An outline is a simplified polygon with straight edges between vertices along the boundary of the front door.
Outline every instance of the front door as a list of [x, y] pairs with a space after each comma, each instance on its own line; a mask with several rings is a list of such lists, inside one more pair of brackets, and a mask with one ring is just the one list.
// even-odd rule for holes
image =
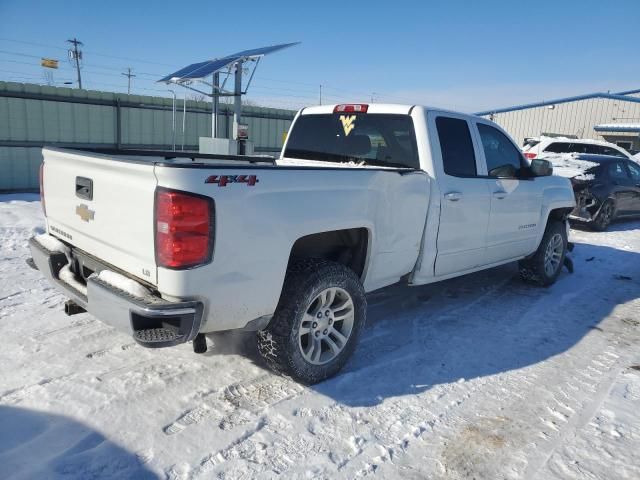
[[476, 123], [487, 171], [487, 183], [491, 197], [491, 211], [487, 235], [487, 263], [494, 263], [527, 255], [534, 251], [539, 232], [545, 226], [539, 224], [542, 201], [542, 189], [535, 178], [523, 175], [527, 165], [521, 152], [505, 134], [493, 125], [479, 121]]

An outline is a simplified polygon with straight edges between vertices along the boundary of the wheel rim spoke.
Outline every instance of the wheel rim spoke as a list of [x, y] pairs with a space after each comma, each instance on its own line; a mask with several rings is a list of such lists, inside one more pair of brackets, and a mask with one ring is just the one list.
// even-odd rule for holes
[[338, 346], [330, 337], [331, 336], [327, 336], [326, 338], [325, 336], [325, 341], [328, 345], [332, 352], [336, 355], [342, 350], [342, 347]]
[[352, 298], [347, 291], [339, 287], [330, 287], [320, 292], [309, 304], [298, 329], [298, 339], [300, 351], [307, 362], [317, 365], [325, 364], [336, 358], [345, 348], [351, 336], [355, 320], [355, 310]]
[[560, 265], [564, 247], [564, 241], [561, 235], [556, 233], [549, 242], [545, 250], [544, 261], [544, 270], [547, 275], [551, 276], [556, 272]]
[[336, 340], [337, 341], [340, 348], [344, 348], [344, 346], [346, 343], [348, 339], [339, 331], [337, 329], [333, 329], [332, 333], [331, 334]]

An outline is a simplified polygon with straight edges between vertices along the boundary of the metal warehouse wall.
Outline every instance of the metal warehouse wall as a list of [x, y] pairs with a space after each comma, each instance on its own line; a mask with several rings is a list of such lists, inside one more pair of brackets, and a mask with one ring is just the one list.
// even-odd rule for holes
[[[603, 136], [612, 137], [605, 132], [601, 134], [595, 131], [593, 126], [604, 123], [637, 123], [640, 118], [640, 103], [627, 102], [620, 100], [601, 98], [593, 98], [584, 100], [555, 104], [552, 109], [547, 106], [494, 114], [484, 116], [492, 119], [510, 133], [521, 146], [525, 137], [538, 136], [543, 133], [574, 135], [580, 138], [587, 138], [603, 140]], [[637, 143], [638, 134], [616, 134], [617, 140], [634, 138]]]
[[[34, 189], [38, 187], [38, 169], [42, 159], [40, 151], [43, 145], [54, 145], [72, 147], [88, 147], [162, 149], [172, 149], [172, 98], [132, 95], [6, 82], [0, 82], [0, 190]], [[249, 137], [255, 144], [256, 152], [277, 153], [282, 145], [283, 135], [288, 129], [296, 112], [288, 110], [243, 106], [242, 122], [249, 124]], [[187, 101], [186, 125], [184, 143], [186, 150], [198, 150], [198, 136], [211, 136], [211, 104], [206, 102]], [[222, 104], [218, 125], [220, 137], [228, 137], [232, 126], [232, 111]], [[182, 100], [178, 99], [176, 117], [176, 146], [179, 151], [182, 144]]]

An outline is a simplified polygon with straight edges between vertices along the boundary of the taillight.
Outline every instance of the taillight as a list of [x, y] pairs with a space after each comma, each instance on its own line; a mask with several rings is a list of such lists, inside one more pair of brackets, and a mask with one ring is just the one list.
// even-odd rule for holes
[[337, 105], [334, 109], [334, 113], [346, 113], [350, 112], [355, 113], [366, 113], [368, 109], [368, 104], [343, 104]]
[[537, 155], [536, 153], [531, 153], [527, 152], [523, 154], [528, 159], [535, 159]]
[[41, 204], [43, 211], [43, 212], [46, 217], [46, 209], [44, 193], [44, 162], [42, 162], [40, 166], [39, 173], [39, 185]]
[[213, 241], [213, 202], [210, 198], [187, 193], [161, 189], [157, 189], [156, 194], [155, 230], [156, 234], [155, 243], [158, 266], [173, 268], [185, 268], [192, 267], [206, 263], [211, 260]]

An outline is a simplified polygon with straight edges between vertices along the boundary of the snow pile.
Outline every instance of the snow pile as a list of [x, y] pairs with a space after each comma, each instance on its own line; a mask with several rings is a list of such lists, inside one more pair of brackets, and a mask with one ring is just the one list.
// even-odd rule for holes
[[147, 289], [137, 282], [113, 271], [103, 270], [98, 274], [98, 278], [104, 282], [137, 298], [145, 299], [151, 296], [150, 292]]
[[553, 173], [556, 175], [568, 178], [577, 178], [583, 180], [590, 180], [594, 178], [594, 175], [584, 173], [592, 168], [597, 167], [599, 163], [579, 159], [579, 154], [565, 153], [567, 154], [556, 154], [547, 156], [544, 158], [553, 164]]
[[194, 355], [190, 344], [164, 349], [144, 349], [128, 336], [86, 313], [67, 317], [61, 307], [66, 298], [25, 264], [32, 227], [43, 223], [39, 203], [0, 197], [0, 334], [4, 340], [0, 353], [0, 479], [168, 478], [173, 480], [284, 478], [462, 479], [467, 478], [526, 480], [640, 479], [640, 297], [640, 222], [619, 222], [603, 233], [572, 229], [574, 275], [563, 272], [555, 286], [543, 290], [519, 282], [516, 264], [511, 264], [430, 285], [410, 287], [398, 285], [368, 293], [368, 321], [355, 354], [338, 377], [308, 388], [268, 372], [256, 357], [254, 333], [232, 332], [208, 336], [215, 345], [206, 355]]
[[61, 241], [54, 237], [45, 233], [45, 234], [38, 235], [35, 237], [36, 241], [50, 252], [63, 253], [67, 254], [68, 248]]
[[73, 272], [70, 270], [69, 265], [65, 265], [59, 272], [59, 278], [65, 283], [81, 293], [86, 296], [87, 294], [87, 286], [77, 281]]

